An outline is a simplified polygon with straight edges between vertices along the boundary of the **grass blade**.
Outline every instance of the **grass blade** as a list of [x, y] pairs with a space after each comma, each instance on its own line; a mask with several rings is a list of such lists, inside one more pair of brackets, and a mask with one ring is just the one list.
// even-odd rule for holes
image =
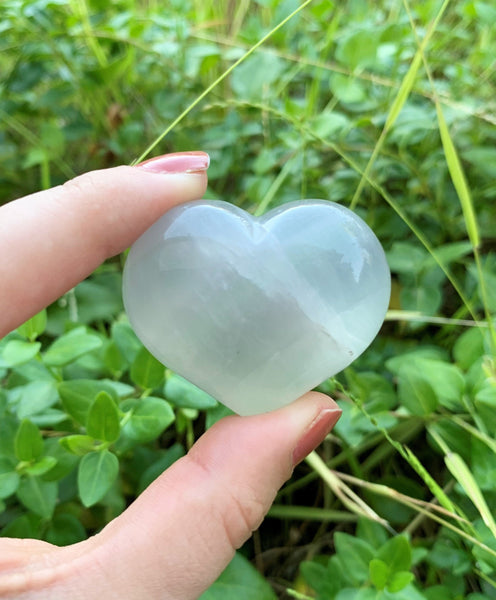
[[496, 523], [492, 514], [476, 481], [467, 465], [461, 456], [455, 453], [449, 452], [445, 457], [445, 463], [452, 475], [458, 482], [476, 507], [486, 525], [496, 538]]
[[351, 211], [355, 208], [372, 169], [374, 163], [381, 150], [388, 133], [393, 126], [412, 90], [420, 65], [421, 65], [424, 51], [432, 37], [450, 0], [445, 0], [431, 24], [423, 40], [414, 57], [406, 74], [403, 79], [399, 89], [389, 111], [384, 127], [370, 157], [360, 181], [356, 189], [350, 204]]
[[473, 247], [478, 248], [480, 244], [480, 237], [478, 229], [476, 217], [470, 192], [466, 180], [463, 169], [445, 119], [440, 103], [436, 100], [436, 109], [440, 134], [449, 172], [460, 201], [466, 225], [468, 235]]

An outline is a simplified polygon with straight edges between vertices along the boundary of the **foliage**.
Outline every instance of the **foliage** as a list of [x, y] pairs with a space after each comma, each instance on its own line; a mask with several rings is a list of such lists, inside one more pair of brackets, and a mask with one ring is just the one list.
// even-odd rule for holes
[[[300, 4], [293, 0], [244, 2], [168, 2], [166, 11], [156, 2], [113, 1], [3, 0], [0, 9], [0, 160], [0, 202], [61, 182], [75, 173], [134, 160], [172, 123], [177, 122], [155, 151], [205, 149], [211, 156], [209, 196], [231, 201], [257, 214], [292, 199], [319, 197], [351, 205], [371, 225], [385, 247], [393, 277], [391, 311], [380, 335], [362, 357], [338, 377], [320, 386], [339, 400], [344, 416], [317, 456], [298, 468], [292, 480], [281, 490], [270, 517], [243, 552], [254, 559], [280, 597], [361, 600], [371, 598], [476, 600], [496, 597], [496, 460], [496, 384], [494, 316], [496, 309], [496, 228], [495, 7], [485, 0], [407, 2], [398, 0], [336, 2], [314, 0], [223, 79], [228, 68]], [[0, 525], [5, 536], [36, 537], [62, 545], [78, 541], [102, 527], [191, 445], [197, 436], [224, 412], [215, 401], [157, 363], [137, 340], [123, 313], [120, 292], [122, 261], [114, 258], [60, 300], [0, 341]], [[257, 574], [238, 557], [223, 576], [237, 599], [249, 598], [252, 587], [272, 598]], [[177, 119], [218, 78], [222, 78], [201, 103]], [[221, 584], [204, 597], [222, 599]]]

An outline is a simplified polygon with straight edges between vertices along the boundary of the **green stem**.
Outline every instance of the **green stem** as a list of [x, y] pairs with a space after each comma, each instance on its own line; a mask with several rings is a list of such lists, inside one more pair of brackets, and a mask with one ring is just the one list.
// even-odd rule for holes
[[269, 511], [268, 516], [283, 519], [288, 519], [307, 520], [323, 522], [356, 522], [357, 516], [348, 512], [344, 511], [303, 506], [285, 505], [273, 505]]

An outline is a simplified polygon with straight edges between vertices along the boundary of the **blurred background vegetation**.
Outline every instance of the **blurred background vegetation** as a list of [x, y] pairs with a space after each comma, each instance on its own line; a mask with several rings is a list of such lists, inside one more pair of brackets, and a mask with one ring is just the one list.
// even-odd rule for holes
[[[259, 213], [296, 198], [324, 198], [353, 207], [376, 232], [386, 251], [394, 280], [390, 310], [381, 333], [364, 355], [343, 373], [321, 386], [343, 406], [343, 417], [331, 436], [282, 489], [268, 519], [204, 598], [268, 599], [277, 598], [439, 600], [496, 598], [496, 384], [494, 316], [496, 309], [496, 8], [492, 1], [313, 0], [218, 84], [183, 119], [177, 119], [212, 83], [301, 4], [295, 0], [172, 0], [168, 2], [120, 0], [3, 0], [0, 6], [0, 204], [89, 170], [132, 162], [171, 124], [178, 121], [153, 152], [203, 149], [211, 155], [208, 195]], [[64, 545], [86, 538], [120, 512], [158, 474], [184, 453], [203, 430], [226, 412], [215, 401], [155, 362], [135, 337], [124, 315], [120, 290], [123, 259], [119, 256], [23, 327], [0, 340], [0, 528], [3, 536], [37, 537]], [[98, 426], [104, 413], [113, 425], [106, 429]]]

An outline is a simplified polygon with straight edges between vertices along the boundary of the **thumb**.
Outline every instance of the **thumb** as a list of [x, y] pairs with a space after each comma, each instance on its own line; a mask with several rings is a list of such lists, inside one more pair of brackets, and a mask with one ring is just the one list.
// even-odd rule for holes
[[[270, 413], [249, 417], [234, 416], [223, 419], [203, 435], [186, 457], [177, 462], [151, 485], [124, 513], [86, 544], [84, 556], [86, 582], [103, 597], [152, 600], [195, 599], [215, 580], [229, 562], [234, 553], [260, 524], [281, 485], [288, 479], [295, 464], [319, 444], [342, 414], [336, 403], [323, 394], [311, 392], [291, 405]], [[81, 547], [78, 552], [81, 561]]]
[[[0, 280], [9, 293], [0, 295], [1, 337], [70, 289], [87, 276], [104, 260], [119, 253], [131, 244], [167, 210], [175, 205], [203, 197], [207, 182], [206, 171], [209, 162], [208, 155], [202, 152], [166, 154], [135, 167], [123, 166], [86, 173], [60, 186], [30, 195], [0, 207]], [[35, 282], [36, 293], [26, 293], [26, 282]]]

